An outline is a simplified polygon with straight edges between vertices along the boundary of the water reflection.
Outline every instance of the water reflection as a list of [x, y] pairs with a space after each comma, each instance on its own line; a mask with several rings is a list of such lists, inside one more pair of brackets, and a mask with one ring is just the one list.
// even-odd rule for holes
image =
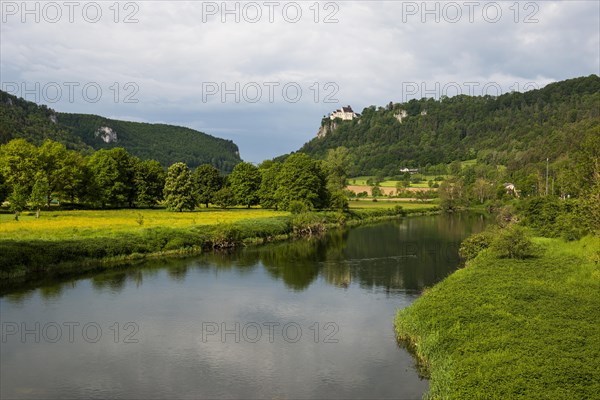
[[138, 287], [144, 284], [144, 280], [156, 275], [162, 270], [166, 270], [168, 277], [177, 283], [184, 283], [193, 270], [212, 270], [216, 273], [226, 270], [233, 270], [243, 275], [261, 267], [275, 280], [280, 281], [290, 290], [303, 291], [319, 278], [328, 284], [340, 288], [347, 288], [354, 283], [362, 288], [392, 293], [400, 291], [419, 291], [447, 276], [458, 264], [457, 250], [462, 239], [471, 234], [482, 230], [486, 223], [485, 215], [478, 214], [458, 214], [458, 215], [409, 218], [403, 220], [331, 231], [320, 237], [284, 242], [234, 251], [206, 254], [199, 257], [148, 261], [143, 263], [125, 265], [102, 273], [87, 274], [79, 277], [33, 283], [31, 288], [10, 289], [0, 288], [0, 293], [9, 302], [19, 303], [30, 297], [31, 291], [39, 287], [39, 295], [46, 300], [59, 298], [65, 289], [73, 288], [79, 279], [90, 279], [94, 289], [100, 292], [107, 291], [118, 293], [131, 283]]
[[[428, 386], [413, 369], [414, 360], [397, 346], [391, 323], [397, 309], [410, 305], [423, 287], [433, 284], [457, 267], [456, 248], [463, 237], [483, 227], [484, 220], [469, 216], [415, 218], [331, 232], [322, 237], [180, 259], [156, 260], [117, 267], [105, 272], [57, 280], [50, 279], [4, 294], [0, 299], [0, 322], [11, 329], [0, 349], [0, 398], [319, 398], [342, 399], [419, 398]], [[252, 332], [234, 326], [278, 326], [273, 341], [265, 329], [262, 339], [254, 342]], [[291, 324], [303, 333], [294, 342], [284, 332], [283, 327]], [[206, 323], [222, 331], [205, 340]], [[96, 340], [93, 332], [83, 328], [92, 324], [103, 334]], [[136, 327], [135, 343], [124, 341], [132, 331], [128, 327]], [[71, 341], [65, 323], [76, 331]], [[334, 331], [335, 342], [324, 341]], [[57, 339], [57, 326], [64, 334]], [[26, 332], [25, 340], [15, 329]]]

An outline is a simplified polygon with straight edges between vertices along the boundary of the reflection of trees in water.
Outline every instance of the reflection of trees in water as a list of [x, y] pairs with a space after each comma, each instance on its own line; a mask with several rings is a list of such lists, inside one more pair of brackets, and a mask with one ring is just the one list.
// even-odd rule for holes
[[262, 264], [267, 272], [274, 278], [282, 280], [288, 288], [298, 291], [306, 289], [317, 277], [319, 273], [319, 262], [324, 256], [327, 250], [327, 243], [324, 236], [317, 238], [312, 238], [269, 246], [259, 249], [258, 253]]
[[424, 287], [433, 285], [454, 270], [458, 264], [457, 250], [461, 240], [472, 233], [481, 231], [488, 220], [481, 215], [475, 214], [454, 214], [456, 215], [409, 218], [399, 221], [362, 226], [351, 229], [335, 229], [322, 236], [249, 248], [228, 252], [207, 253], [200, 257], [151, 260], [119, 267], [100, 273], [91, 272], [81, 276], [31, 282], [18, 290], [12, 289], [7, 295], [5, 291], [2, 298], [12, 303], [22, 303], [37, 290], [44, 299], [54, 299], [60, 297], [64, 290], [74, 286], [78, 280], [91, 279], [92, 287], [99, 291], [110, 290], [117, 293], [129, 284], [142, 285], [145, 279], [164, 271], [169, 278], [176, 282], [184, 282], [192, 270], [234, 271], [242, 275], [252, 272], [262, 264], [270, 276], [283, 282], [288, 288], [298, 291], [306, 290], [320, 275], [326, 283], [338, 287], [348, 287], [353, 283], [368, 289], [382, 288], [387, 293], [399, 290], [420, 290]]

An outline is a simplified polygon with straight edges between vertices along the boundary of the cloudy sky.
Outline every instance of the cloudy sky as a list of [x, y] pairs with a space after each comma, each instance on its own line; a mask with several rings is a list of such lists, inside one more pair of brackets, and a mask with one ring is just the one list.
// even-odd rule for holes
[[366, 106], [460, 93], [479, 95], [528, 90], [558, 80], [600, 73], [600, 3], [596, 1], [500, 1], [496, 2], [346, 1], [169, 2], [165, 1], [27, 2], [1, 0], [0, 67], [2, 89], [61, 111], [97, 114], [117, 119], [178, 124], [237, 142], [243, 159], [256, 162], [298, 149], [316, 134], [322, 116], [343, 105], [351, 104], [358, 113]]

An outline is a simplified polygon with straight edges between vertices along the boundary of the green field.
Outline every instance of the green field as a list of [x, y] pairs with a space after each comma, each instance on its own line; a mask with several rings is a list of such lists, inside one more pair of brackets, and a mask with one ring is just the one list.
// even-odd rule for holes
[[36, 220], [35, 213], [30, 212], [22, 214], [18, 221], [14, 220], [13, 214], [0, 214], [0, 239], [29, 240], [41, 239], [48, 240], [72, 239], [80, 237], [110, 236], [116, 233], [136, 233], [148, 228], [156, 227], [179, 228], [191, 227], [198, 225], [211, 225], [229, 223], [247, 219], [254, 219], [290, 215], [286, 212], [279, 212], [270, 210], [238, 208], [224, 210], [212, 208], [206, 209], [202, 208], [192, 212], [173, 212], [162, 209], [128, 209], [106, 210], [64, 211], [42, 211], [40, 218]]
[[358, 201], [350, 201], [349, 204], [350, 209], [372, 209], [376, 208], [379, 209], [392, 208], [397, 205], [402, 206], [403, 209], [408, 210], [423, 210], [430, 209], [438, 204], [433, 202], [425, 203], [416, 202], [396, 201], [379, 201], [375, 202], [371, 200], [360, 200]]
[[[420, 177], [423, 181], [419, 183], [411, 183], [409, 187], [414, 188], [429, 188], [428, 181], [430, 180], [439, 183], [442, 181], [435, 181], [436, 177], [440, 176], [445, 179], [450, 175], [427, 175], [415, 174], [416, 177]], [[370, 179], [374, 179], [374, 176], [359, 176], [361, 177], [349, 178], [347, 181], [348, 185], [354, 185], [363, 186], [368, 185], [367, 182]], [[387, 187], [396, 188], [398, 183], [402, 181], [388, 179], [380, 182], [379, 186], [383, 187]]]
[[398, 336], [404, 343], [411, 343], [417, 357], [428, 371], [431, 379], [428, 396], [432, 398], [480, 398], [571, 399], [596, 398], [600, 392], [600, 247], [600, 237], [587, 237], [578, 242], [566, 242], [556, 239], [536, 239], [541, 248], [539, 257], [522, 260], [498, 259], [486, 250], [468, 264], [429, 290], [411, 306], [398, 312], [395, 323]]

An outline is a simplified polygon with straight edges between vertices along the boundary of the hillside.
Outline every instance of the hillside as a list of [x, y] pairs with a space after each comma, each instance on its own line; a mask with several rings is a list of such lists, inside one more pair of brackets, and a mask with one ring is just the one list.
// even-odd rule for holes
[[[413, 100], [377, 108], [373, 106], [363, 109], [361, 118], [350, 121], [335, 120], [335, 128], [331, 129], [334, 123], [324, 118], [319, 136], [306, 143], [299, 151], [322, 159], [329, 149], [344, 146], [350, 149], [355, 161], [352, 175], [396, 174], [400, 166], [416, 167], [477, 158], [481, 162], [498, 165], [503, 164], [515, 169], [549, 158], [554, 159], [566, 154], [576, 146], [585, 135], [600, 129], [600, 78], [594, 75], [549, 84], [544, 88], [523, 93], [513, 92], [496, 97], [488, 96], [476, 97], [461, 95], [450, 98]], [[407, 114], [400, 123], [398, 116], [403, 110]], [[331, 130], [325, 135], [321, 134], [327, 129]]]
[[107, 149], [115, 147], [124, 147], [132, 154], [143, 159], [154, 159], [167, 166], [179, 161], [185, 162], [191, 168], [208, 162], [224, 172], [230, 172], [236, 164], [240, 162], [238, 146], [230, 140], [217, 138], [189, 128], [163, 124], [153, 124], [113, 120], [94, 115], [59, 113], [58, 118], [59, 122], [70, 129], [87, 144], [96, 149]]
[[57, 113], [53, 110], [44, 105], [40, 105], [9, 94], [0, 90], [0, 144], [6, 143], [12, 139], [19, 138], [23, 138], [34, 144], [39, 145], [46, 139], [50, 139], [65, 144], [67, 148], [85, 152], [91, 152], [92, 148], [76, 135], [68, 128], [58, 123]]
[[224, 172], [230, 172], [236, 164], [241, 161], [237, 145], [230, 140], [217, 138], [189, 128], [163, 124], [153, 124], [113, 120], [95, 115], [61, 113], [53, 110], [44, 105], [39, 105], [0, 91], [0, 145], [14, 138], [23, 138], [39, 146], [47, 138], [65, 144], [67, 148], [90, 153], [94, 150], [122, 147], [132, 154], [142, 159], [155, 159], [166, 167], [180, 160], [192, 167], [205, 163], [210, 163]]

